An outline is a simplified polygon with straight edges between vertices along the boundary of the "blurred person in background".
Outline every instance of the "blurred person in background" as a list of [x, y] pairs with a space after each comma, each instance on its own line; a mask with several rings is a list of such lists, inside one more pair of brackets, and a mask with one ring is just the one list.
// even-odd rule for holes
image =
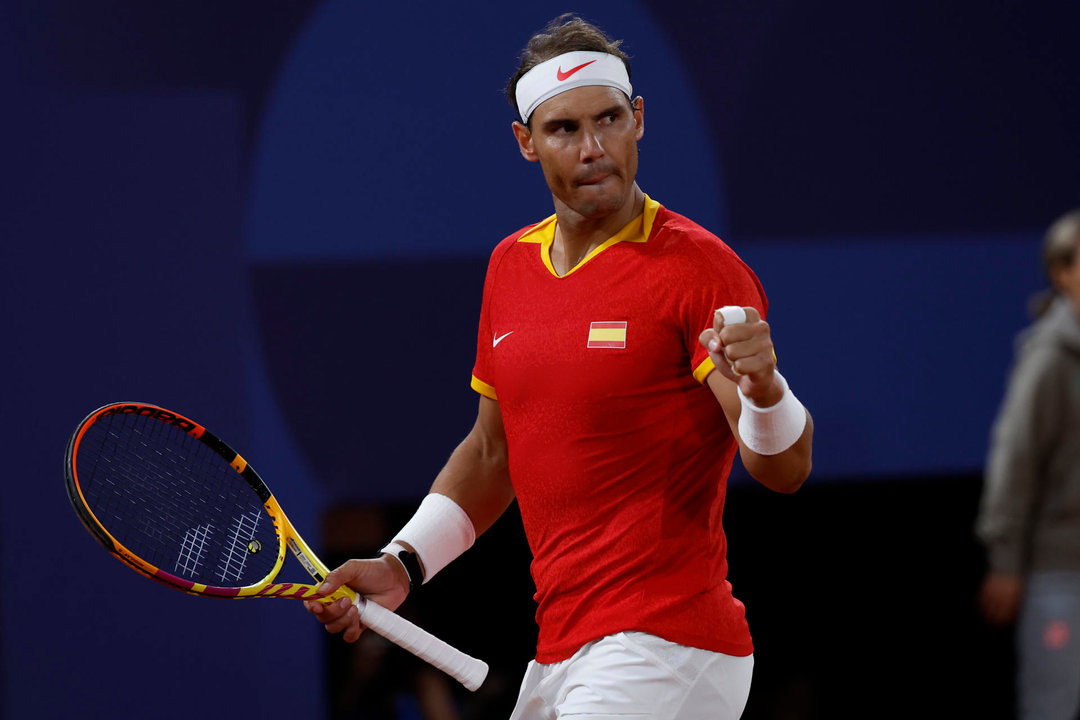
[[1036, 321], [1018, 336], [1017, 355], [993, 432], [976, 532], [987, 549], [989, 568], [979, 594], [980, 607], [988, 622], [1002, 626], [1016, 622], [1018, 712], [1024, 720], [1075, 720], [1080, 714], [1080, 251], [1080, 209], [1060, 217], [1047, 232], [1043, 246], [1043, 263], [1051, 288], [1037, 301]]

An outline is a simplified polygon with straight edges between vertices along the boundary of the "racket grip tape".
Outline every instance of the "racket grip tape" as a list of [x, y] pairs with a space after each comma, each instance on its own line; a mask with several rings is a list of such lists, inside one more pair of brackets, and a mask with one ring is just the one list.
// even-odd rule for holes
[[368, 628], [450, 675], [471, 691], [477, 691], [489, 672], [487, 664], [462, 652], [407, 620], [372, 601], [358, 596], [355, 602], [360, 614], [360, 620]]

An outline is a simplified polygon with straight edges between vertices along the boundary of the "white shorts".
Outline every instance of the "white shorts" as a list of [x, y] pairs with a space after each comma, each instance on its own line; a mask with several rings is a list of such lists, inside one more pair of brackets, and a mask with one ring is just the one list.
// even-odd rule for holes
[[529, 663], [511, 720], [552, 720], [569, 717], [579, 720], [605, 720], [611, 718], [637, 718], [653, 720], [736, 720], [741, 716], [749, 694], [754, 661], [753, 656], [737, 657], [676, 644], [646, 633], [622, 632], [587, 644], [569, 659], [551, 664]]

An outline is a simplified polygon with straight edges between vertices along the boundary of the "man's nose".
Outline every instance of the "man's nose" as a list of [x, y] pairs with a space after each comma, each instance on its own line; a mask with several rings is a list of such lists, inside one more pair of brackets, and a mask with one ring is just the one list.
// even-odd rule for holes
[[604, 155], [604, 150], [598, 133], [594, 130], [587, 130], [582, 133], [582, 142], [580, 151], [582, 160], [594, 160]]

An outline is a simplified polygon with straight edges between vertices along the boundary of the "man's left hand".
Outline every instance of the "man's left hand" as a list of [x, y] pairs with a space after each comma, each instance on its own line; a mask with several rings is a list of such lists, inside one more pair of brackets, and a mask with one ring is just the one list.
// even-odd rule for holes
[[783, 393], [782, 387], [775, 380], [776, 358], [769, 325], [753, 307], [744, 307], [745, 322], [726, 324], [721, 310], [714, 311], [713, 325], [699, 334], [699, 342], [709, 351], [709, 355], [717, 369], [722, 375], [738, 385], [743, 394], [759, 407], [768, 407], [779, 401]]

